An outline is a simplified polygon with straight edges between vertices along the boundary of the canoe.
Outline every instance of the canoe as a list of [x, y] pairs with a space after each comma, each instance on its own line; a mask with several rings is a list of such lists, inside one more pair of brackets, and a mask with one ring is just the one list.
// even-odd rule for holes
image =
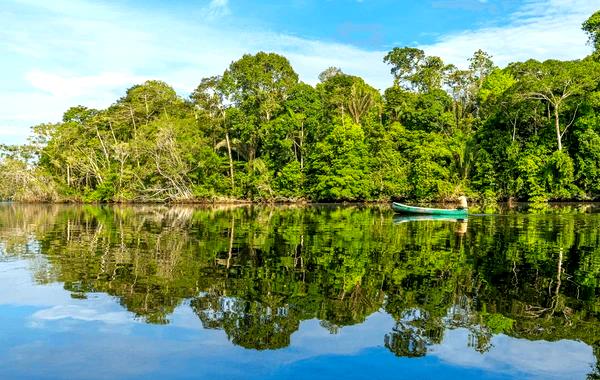
[[392, 205], [393, 210], [397, 213], [408, 215], [435, 215], [452, 216], [458, 218], [464, 218], [468, 216], [468, 209], [450, 209], [428, 208], [412, 206], [405, 205], [400, 203], [393, 202]]

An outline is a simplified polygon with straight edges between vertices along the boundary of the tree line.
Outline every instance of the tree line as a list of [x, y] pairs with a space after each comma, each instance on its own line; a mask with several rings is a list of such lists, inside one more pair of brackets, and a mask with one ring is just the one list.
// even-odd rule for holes
[[0, 157], [0, 199], [31, 201], [144, 202], [221, 201], [239, 199], [258, 201], [306, 200], [315, 201], [344, 201], [401, 199], [429, 201], [450, 199], [460, 194], [488, 201], [514, 199], [538, 201], [600, 198], [600, 10], [582, 24], [595, 51], [586, 58], [570, 61], [553, 60], [516, 62], [498, 69], [489, 54], [480, 50], [474, 53], [467, 68], [459, 68], [414, 47], [394, 48], [383, 59], [390, 67], [394, 84], [380, 92], [361, 78], [331, 67], [322, 72], [315, 87], [302, 82], [286, 58], [274, 53], [247, 54], [231, 64], [222, 75], [204, 78], [188, 98], [181, 97], [168, 84], [154, 79], [132, 87], [110, 107], [99, 110], [77, 105], [65, 111], [61, 122], [36, 125], [28, 145], [2, 146]]

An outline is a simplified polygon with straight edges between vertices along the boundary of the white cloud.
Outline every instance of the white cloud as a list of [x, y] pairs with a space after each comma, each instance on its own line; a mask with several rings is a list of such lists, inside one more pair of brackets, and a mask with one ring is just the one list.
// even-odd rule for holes
[[74, 75], [62, 76], [54, 73], [50, 73], [39, 70], [32, 70], [26, 74], [25, 79], [35, 88], [48, 93], [56, 97], [64, 97], [71, 98], [89, 95], [99, 91], [101, 92], [121, 87], [124, 85], [144, 81], [143, 77], [127, 74], [115, 72], [111, 72], [101, 73], [97, 75]]
[[510, 337], [505, 335], [497, 335], [492, 338], [492, 348], [483, 355], [471, 348], [465, 347], [469, 339], [469, 330], [460, 329], [446, 331], [442, 344], [431, 347], [430, 354], [437, 357], [446, 362], [459, 367], [478, 368], [486, 371], [499, 372], [519, 377], [546, 379], [577, 378], [585, 378], [595, 360], [592, 347], [581, 342], [569, 340], [563, 340], [552, 342], [542, 340], [532, 341]]
[[226, 16], [230, 14], [230, 10], [228, 4], [228, 0], [211, 0], [207, 8], [206, 12], [208, 17], [215, 18], [222, 17]]
[[447, 61], [459, 65], [467, 65], [467, 58], [478, 49], [482, 49], [493, 55], [495, 63], [503, 67], [511, 62], [526, 60], [530, 58], [541, 60], [553, 58], [566, 60], [571, 59], [582, 58], [590, 53], [590, 47], [586, 45], [587, 38], [580, 25], [598, 8], [598, 2], [591, 0], [527, 0], [522, 8], [513, 14], [508, 25], [471, 30], [456, 34], [443, 37], [435, 44], [421, 46], [430, 54], [441, 56]]
[[7, 125], [0, 127], [0, 138], [13, 138], [24, 139], [28, 136], [28, 131], [16, 125]]
[[31, 317], [34, 322], [51, 321], [70, 319], [84, 321], [88, 322], [95, 321], [103, 322], [109, 324], [127, 324], [133, 321], [131, 314], [125, 311], [111, 311], [99, 310], [97, 309], [98, 305], [94, 305], [94, 307], [87, 307], [80, 305], [57, 305], [50, 308], [37, 311]]

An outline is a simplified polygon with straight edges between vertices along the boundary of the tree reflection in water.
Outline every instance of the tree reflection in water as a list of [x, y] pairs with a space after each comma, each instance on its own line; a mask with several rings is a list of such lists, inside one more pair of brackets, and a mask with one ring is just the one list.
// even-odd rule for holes
[[359, 324], [376, 311], [388, 312], [397, 323], [381, 340], [397, 356], [418, 357], [426, 355], [430, 346], [441, 343], [447, 329], [466, 328], [471, 332], [466, 344], [482, 353], [490, 349], [495, 333], [533, 340], [581, 340], [599, 352], [600, 334], [598, 290], [600, 275], [600, 214], [594, 214], [590, 208], [549, 208], [538, 214], [509, 213], [493, 217], [475, 217], [468, 221], [438, 220], [394, 221], [387, 207], [228, 207], [206, 208], [149, 206], [145, 207], [0, 205], [0, 253], [30, 258], [37, 283], [59, 282], [78, 299], [92, 292], [103, 292], [117, 297], [123, 307], [149, 323], [166, 324], [175, 307], [188, 300], [204, 328], [224, 330], [232, 343], [246, 348], [275, 349], [290, 346], [290, 338], [303, 320], [318, 319], [332, 334], [349, 325]]

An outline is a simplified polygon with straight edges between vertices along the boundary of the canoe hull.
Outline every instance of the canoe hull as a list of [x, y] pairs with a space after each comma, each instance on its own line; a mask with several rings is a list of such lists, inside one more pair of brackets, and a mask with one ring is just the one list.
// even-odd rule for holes
[[429, 208], [410, 206], [395, 202], [391, 204], [393, 209], [397, 213], [407, 215], [431, 215], [450, 216], [458, 218], [464, 218], [468, 216], [468, 209], [449, 209]]

